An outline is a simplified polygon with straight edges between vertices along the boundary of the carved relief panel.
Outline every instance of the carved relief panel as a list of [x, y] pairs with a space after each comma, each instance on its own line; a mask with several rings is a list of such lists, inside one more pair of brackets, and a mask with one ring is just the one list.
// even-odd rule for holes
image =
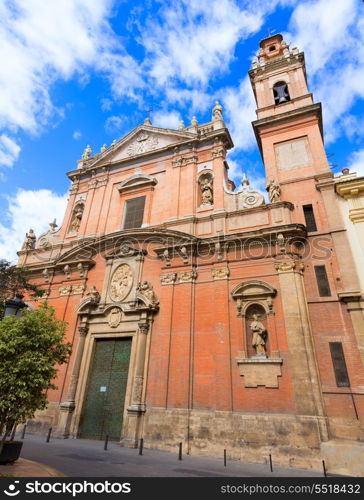
[[133, 273], [129, 265], [125, 263], [117, 267], [112, 276], [110, 281], [109, 294], [110, 298], [115, 302], [120, 302], [124, 300], [130, 292], [131, 288], [133, 284]]

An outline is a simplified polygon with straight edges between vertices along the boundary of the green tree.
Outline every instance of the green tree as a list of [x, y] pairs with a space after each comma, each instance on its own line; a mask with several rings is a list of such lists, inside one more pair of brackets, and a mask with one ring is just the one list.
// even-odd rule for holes
[[70, 344], [64, 343], [64, 338], [66, 323], [57, 319], [53, 308], [44, 303], [39, 309], [24, 312], [21, 317], [7, 316], [0, 323], [0, 432], [3, 432], [3, 441], [15, 426], [34, 416], [35, 411], [44, 409], [47, 405], [46, 390], [56, 388], [52, 381], [56, 377], [57, 365], [67, 362], [71, 351]]
[[5, 301], [10, 298], [14, 297], [16, 293], [24, 293], [28, 292], [34, 296], [41, 296], [43, 292], [38, 289], [36, 285], [29, 283], [29, 275], [26, 269], [12, 265], [7, 261], [3, 259], [0, 259], [0, 318], [3, 316]]

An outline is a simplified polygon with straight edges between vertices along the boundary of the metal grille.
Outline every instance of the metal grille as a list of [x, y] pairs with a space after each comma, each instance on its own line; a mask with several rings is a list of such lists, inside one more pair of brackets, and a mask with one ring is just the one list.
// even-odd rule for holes
[[93, 361], [88, 383], [87, 393], [80, 428], [79, 436], [83, 438], [98, 439], [103, 439], [108, 435], [110, 440], [118, 440], [120, 438], [123, 415], [131, 346], [131, 339], [100, 339], [95, 341], [95, 348]]
[[145, 196], [141, 197], [135, 198], [126, 201], [124, 224], [123, 228], [126, 229], [137, 228], [141, 227], [143, 221], [145, 201]]
[[331, 292], [327, 276], [326, 269], [324, 265], [320, 265], [322, 266], [314, 266], [316, 277], [320, 297], [326, 297], [331, 296]]
[[307, 206], [303, 206], [304, 215], [307, 229], [308, 232], [312, 232], [317, 231], [317, 228], [315, 219], [312, 205], [305, 205]]
[[329, 344], [336, 381], [337, 387], [350, 387], [350, 383], [347, 370], [343, 349], [341, 342], [330, 342]]

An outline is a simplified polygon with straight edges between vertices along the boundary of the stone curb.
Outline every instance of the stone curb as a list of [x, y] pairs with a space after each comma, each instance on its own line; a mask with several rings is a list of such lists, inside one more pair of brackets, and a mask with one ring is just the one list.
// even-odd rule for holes
[[35, 462], [21, 458], [12, 464], [0, 465], [0, 476], [2, 475], [18, 477], [67, 477], [64, 473], [50, 466], [37, 462]]

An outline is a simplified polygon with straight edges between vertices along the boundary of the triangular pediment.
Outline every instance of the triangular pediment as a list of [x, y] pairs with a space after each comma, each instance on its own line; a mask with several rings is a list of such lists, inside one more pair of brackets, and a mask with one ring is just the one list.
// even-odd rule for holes
[[195, 138], [196, 134], [190, 132], [159, 128], [143, 124], [137, 127], [126, 136], [113, 144], [107, 149], [103, 153], [99, 154], [94, 164], [101, 164], [106, 160], [112, 163], [143, 155], [152, 153], [158, 150], [162, 150], [169, 147]]

